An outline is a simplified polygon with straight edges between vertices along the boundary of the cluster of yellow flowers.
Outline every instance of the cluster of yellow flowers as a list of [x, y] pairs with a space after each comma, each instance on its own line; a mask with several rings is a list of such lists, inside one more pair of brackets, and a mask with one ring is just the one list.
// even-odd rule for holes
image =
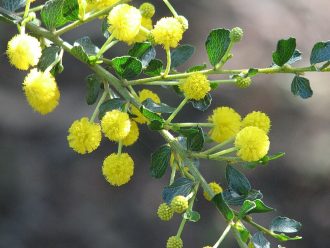
[[155, 12], [155, 9], [153, 5], [149, 3], [143, 3], [139, 9], [127, 4], [121, 4], [114, 7], [110, 12], [108, 16], [109, 32], [118, 40], [131, 44], [135, 42], [142, 42], [148, 39], [156, 44], [161, 45], [166, 49], [177, 47], [183, 36], [184, 31], [188, 28], [188, 22], [183, 16], [173, 17], [165, 17], [160, 19], [153, 28], [152, 22], [152, 18]]
[[[136, 122], [130, 119], [128, 113], [116, 109], [106, 113], [103, 117], [100, 124], [92, 122], [86, 117], [84, 117], [79, 120], [74, 121], [68, 131], [69, 133], [68, 137], [67, 137], [69, 145], [74, 151], [81, 154], [90, 153], [99, 147], [101, 140], [102, 132], [108, 139], [119, 143], [119, 145], [129, 146], [135, 143], [139, 136], [139, 129]], [[102, 169], [104, 177], [111, 185], [120, 186], [127, 183], [133, 174], [134, 168], [134, 162], [129, 154], [119, 152], [118, 154], [113, 153], [104, 160]]]
[[[42, 71], [34, 68], [27, 75], [23, 83], [23, 89], [29, 104], [33, 109], [43, 115], [47, 114], [53, 111], [59, 103], [60, 93], [55, 79], [49, 71], [50, 70]], [[40, 42], [36, 38], [22, 32], [13, 37], [8, 43], [7, 50], [6, 52], [11, 64], [20, 70], [26, 70], [37, 65], [42, 53]]]
[[268, 134], [271, 124], [269, 117], [265, 113], [258, 111], [254, 111], [250, 113], [242, 120], [241, 116], [233, 109], [228, 107], [219, 107], [214, 110], [212, 115], [208, 119], [213, 125], [209, 133], [210, 137], [216, 142], [220, 143], [232, 138], [236, 137], [235, 141], [235, 145], [238, 150], [237, 155], [239, 157], [243, 160], [249, 162], [253, 162], [258, 160], [265, 156], [268, 152], [270, 144]]

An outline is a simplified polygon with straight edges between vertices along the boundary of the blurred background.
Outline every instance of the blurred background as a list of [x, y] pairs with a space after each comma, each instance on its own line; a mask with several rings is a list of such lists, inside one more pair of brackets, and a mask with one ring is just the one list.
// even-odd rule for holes
[[[64, 59], [65, 71], [56, 78], [61, 91], [60, 106], [48, 116], [41, 116], [30, 109], [23, 94], [21, 85], [26, 73], [18, 71], [9, 65], [5, 53], [7, 41], [16, 33], [15, 27], [0, 22], [0, 231], [0, 248], [61, 248], [164, 247], [168, 237], [175, 234], [181, 220], [179, 216], [169, 223], [161, 222], [156, 216], [156, 210], [161, 201], [161, 189], [168, 183], [169, 173], [161, 180], [156, 180], [148, 176], [150, 153], [165, 141], [157, 134], [142, 127], [139, 143], [127, 149], [134, 159], [136, 164], [135, 175], [128, 185], [118, 188], [111, 187], [103, 178], [101, 168], [104, 157], [116, 150], [115, 146], [104, 138], [100, 148], [90, 155], [80, 156], [69, 149], [66, 140], [67, 130], [73, 121], [84, 116], [90, 116], [94, 107], [85, 104], [85, 77], [90, 73], [85, 66], [66, 55]], [[223, 86], [213, 93], [213, 108], [224, 105], [231, 106], [243, 115], [255, 110], [261, 110], [269, 114], [272, 120], [271, 141], [271, 153], [286, 151], [285, 157], [270, 164], [267, 168], [261, 167], [251, 171], [244, 170], [254, 187], [264, 193], [264, 202], [277, 209], [277, 212], [256, 217], [263, 225], [268, 225], [272, 218], [278, 215], [291, 217], [303, 223], [302, 240], [281, 245], [293, 248], [330, 248], [330, 179], [330, 114], [330, 74], [308, 73], [315, 96], [307, 100], [292, 96], [290, 92], [291, 75], [265, 75], [254, 78], [253, 86], [242, 91], [231, 85]], [[204, 46], [205, 39], [212, 28], [240, 26], [246, 32], [243, 41], [235, 46], [233, 59], [227, 64], [226, 68], [266, 67], [271, 64], [271, 55], [276, 46], [277, 40], [291, 36], [296, 37], [299, 50], [303, 52], [304, 58], [297, 66], [308, 65], [310, 50], [317, 41], [330, 39], [330, 2], [325, 0], [263, 0], [202, 1], [192, 0], [173, 0], [173, 6], [190, 21], [190, 28], [185, 34], [182, 44], [187, 43], [196, 46], [196, 54], [181, 69], [208, 61]], [[185, 247], [194, 248], [214, 244], [224, 228], [224, 222], [213, 206], [204, 200], [200, 193], [196, 208], [203, 216], [198, 224], [187, 224], [183, 236]], [[99, 45], [105, 41], [100, 32], [100, 22], [96, 21], [63, 36], [70, 42], [87, 34]], [[215, 162], [202, 161], [201, 171], [209, 181], [224, 182], [224, 166]], [[198, 112], [188, 105], [176, 120], [204, 121], [211, 112]], [[173, 92], [155, 89], [169, 105], [175, 106], [181, 101]], [[170, 15], [161, 0], [153, 1], [157, 8], [155, 19]], [[108, 56], [123, 55], [129, 47], [118, 44]], [[238, 247], [230, 235], [222, 247]], [[142, 1], [135, 1], [135, 6], [139, 5]], [[164, 52], [160, 51], [161, 58]]]

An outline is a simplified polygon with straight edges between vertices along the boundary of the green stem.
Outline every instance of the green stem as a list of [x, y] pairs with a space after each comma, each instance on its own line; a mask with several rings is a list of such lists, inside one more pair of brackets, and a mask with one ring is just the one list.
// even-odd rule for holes
[[178, 15], [176, 11], [173, 6], [172, 6], [168, 0], [163, 0], [163, 1], [166, 5], [173, 15], [174, 17], [178, 17]]
[[27, 20], [26, 20], [29, 14], [30, 4], [31, 4], [31, 0], [27, 0], [26, 3], [24, 13], [22, 19], [23, 20], [20, 27], [20, 31], [23, 35], [25, 32], [25, 26], [27, 22]]
[[218, 70], [222, 68], [223, 66], [229, 59], [230, 58], [229, 55], [233, 47], [234, 43], [233, 41], [230, 41], [230, 43], [227, 49], [225, 54], [221, 60], [221, 61], [214, 67]]
[[170, 123], [176, 116], [179, 112], [185, 105], [188, 101], [189, 100], [188, 98], [184, 98], [183, 100], [175, 110], [168, 118], [165, 122], [165, 125]]
[[214, 158], [219, 157], [223, 155], [231, 153], [238, 150], [237, 149], [236, 147], [231, 147], [233, 148], [226, 149], [216, 153], [209, 155], [210, 158]]
[[171, 171], [171, 175], [169, 185], [170, 185], [174, 182], [176, 174], [176, 169], [177, 171], [176, 164], [173, 164]]
[[179, 227], [178, 231], [176, 235], [177, 237], [181, 237], [181, 235], [183, 231], [185, 225], [187, 221], [188, 220], [184, 218], [183, 217]]
[[140, 27], [140, 31], [145, 35], [148, 36], [150, 34], [150, 30], [149, 30], [141, 25]]
[[114, 37], [114, 36], [112, 33], [111, 35], [102, 46], [96, 55], [97, 60], [98, 59], [109, 49], [114, 45], [117, 43], [119, 42], [117, 41], [113, 41]]
[[229, 222], [226, 228], [222, 234], [219, 239], [214, 245], [212, 248], [218, 248], [219, 246], [223, 241], [231, 229], [231, 228], [233, 224], [231, 221], [230, 224]]
[[236, 228], [233, 228], [231, 229], [236, 240], [240, 248], [248, 248], [247, 244], [242, 240], [239, 233]]
[[265, 234], [267, 234], [274, 237], [274, 235], [277, 235], [268, 229], [262, 226], [257, 223], [255, 223], [250, 217], [246, 217], [244, 218], [243, 219], [243, 220], [256, 228], [260, 231], [264, 233]]
[[193, 127], [197, 126], [202, 127], [207, 127], [211, 128], [215, 125], [211, 123], [171, 123], [170, 126], [179, 127]]
[[118, 152], [116, 152], [120, 155], [122, 152], [122, 150], [123, 144], [121, 139], [118, 143]]
[[94, 111], [90, 119], [90, 122], [94, 122], [95, 119], [99, 112], [99, 108], [106, 98], [106, 97], [108, 93], [105, 91], [104, 91], [96, 106]]
[[203, 154], [209, 154], [216, 151], [230, 143], [234, 141], [235, 138], [231, 138], [227, 140], [214, 146], [211, 148], [200, 153]]
[[[40, 5], [29, 9], [29, 12], [36, 12], [42, 10], [42, 9], [44, 6], [45, 5]], [[24, 15], [25, 11], [21, 12], [18, 12], [17, 15]]]
[[162, 74], [162, 78], [166, 78], [168, 75], [170, 71], [171, 67], [171, 56], [170, 49], [168, 48], [165, 49], [166, 53], [167, 63], [166, 68], [163, 75]]

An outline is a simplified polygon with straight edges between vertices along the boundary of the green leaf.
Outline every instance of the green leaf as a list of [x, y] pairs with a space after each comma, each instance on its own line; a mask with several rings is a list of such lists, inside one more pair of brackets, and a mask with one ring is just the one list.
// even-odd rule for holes
[[150, 61], [156, 58], [156, 51], [150, 42], [144, 42], [142, 43], [135, 43], [133, 47], [128, 51], [128, 55], [138, 58], [141, 61], [143, 68], [147, 67]]
[[200, 214], [196, 211], [191, 210], [188, 210], [183, 214], [183, 218], [192, 222], [198, 222], [200, 219]]
[[248, 194], [249, 195], [241, 195], [234, 191], [230, 190], [225, 190], [223, 193], [224, 198], [229, 205], [237, 206], [242, 205], [245, 200], [249, 200], [253, 201], [257, 199], [261, 199], [263, 196], [261, 192], [257, 190], [252, 189]]
[[9, 11], [3, 10], [1, 14], [0, 15], [0, 21], [3, 21], [10, 24], [15, 24], [19, 23], [17, 19], [16, 21], [16, 18], [12, 16], [12, 15]]
[[254, 234], [251, 241], [253, 242], [255, 248], [270, 248], [270, 243], [264, 236], [261, 232], [258, 232]]
[[249, 191], [251, 190], [251, 186], [247, 178], [240, 172], [230, 165], [228, 165], [226, 169], [226, 179], [228, 183], [229, 187], [229, 189], [239, 194], [240, 195], [248, 195]]
[[315, 44], [312, 50], [310, 58], [310, 63], [312, 64], [316, 64], [322, 62], [329, 61], [330, 59], [330, 41], [327, 41], [323, 42], [319, 42]]
[[155, 178], [160, 178], [165, 174], [166, 170], [169, 165], [169, 163], [171, 155], [171, 150], [169, 145], [163, 145], [155, 152], [151, 154], [151, 160], [150, 175]]
[[61, 49], [60, 47], [55, 45], [50, 45], [52, 46], [46, 47], [47, 48], [43, 49], [42, 54], [40, 58], [37, 66], [39, 70], [44, 71], [56, 60], [57, 60]]
[[239, 219], [241, 219], [245, 217], [249, 212], [254, 211], [252, 210], [256, 208], [256, 203], [252, 201], [248, 200], [245, 200], [241, 208], [240, 209], [238, 216]]
[[47, 28], [51, 30], [56, 28], [62, 26], [68, 22], [68, 21], [63, 15], [63, 8], [65, 1], [66, 0], [51, 0], [46, 2], [46, 3], [41, 11], [41, 19]]
[[223, 197], [222, 193], [215, 195], [212, 200], [213, 204], [214, 202], [217, 208], [220, 212], [226, 219], [227, 220], [231, 220], [235, 217], [234, 213], [229, 207]]
[[99, 50], [99, 48], [92, 43], [91, 39], [87, 36], [85, 36], [75, 41], [71, 50], [74, 56], [80, 60], [86, 63], [91, 63], [92, 61], [90, 57], [96, 55]]
[[171, 185], [164, 187], [164, 189], [162, 193], [163, 200], [168, 204], [170, 204], [173, 198], [178, 195], [188, 196], [192, 190], [192, 189], [194, 186], [194, 182], [191, 180], [190, 179], [181, 177], [181, 178], [176, 179]]
[[158, 131], [163, 129], [164, 128], [163, 121], [156, 120], [152, 120], [148, 125], [149, 129], [153, 131]]
[[246, 77], [252, 77], [256, 75], [257, 75], [258, 71], [259, 70], [255, 68], [251, 68], [248, 70], [248, 74], [247, 72]]
[[272, 55], [274, 63], [279, 66], [283, 66], [285, 64], [291, 59], [295, 52], [296, 46], [296, 39], [291, 37], [286, 40], [285, 39], [279, 40], [277, 44], [277, 48], [275, 52], [273, 52], [273, 55]]
[[99, 108], [99, 112], [98, 117], [100, 121], [106, 113], [107, 112], [116, 109], [122, 110], [123, 109], [125, 104], [127, 102], [119, 98], [114, 98], [109, 100], [108, 100], [101, 104], [101, 106]]
[[171, 52], [171, 68], [175, 68], [185, 63], [193, 54], [195, 50], [195, 49], [193, 46], [185, 44], [186, 45], [181, 45], [173, 50]]
[[207, 68], [207, 65], [205, 64], [201, 64], [203, 65], [198, 65], [190, 67], [186, 72], [190, 73], [188, 72], [194, 72], [203, 70]]
[[141, 103], [145, 106], [144, 107], [151, 111], [155, 113], [171, 113], [176, 109], [172, 107], [171, 107], [164, 103], [156, 103], [151, 99], [149, 98], [144, 101]]
[[142, 105], [140, 108], [140, 111], [143, 115], [144, 116], [149, 120], [152, 121], [158, 121], [162, 123], [164, 123], [164, 119], [156, 113], [155, 113], [152, 111], [148, 109]]
[[210, 63], [214, 66], [218, 64], [224, 56], [229, 47], [231, 41], [230, 38], [230, 31], [226, 29], [215, 29], [210, 32], [209, 36], [208, 36], [205, 44]]
[[190, 103], [191, 101], [193, 107], [198, 110], [203, 111], [207, 110], [210, 106], [212, 102], [212, 98], [211, 94], [208, 93], [202, 100], [190, 100]]
[[264, 213], [274, 211], [276, 210], [264, 204], [262, 200], [260, 199], [256, 199], [254, 202], [256, 206], [255, 207], [255, 208], [251, 210], [246, 214], [257, 213]]
[[152, 59], [144, 71], [144, 75], [145, 74], [149, 76], [159, 76], [161, 73], [163, 69], [163, 65], [162, 61], [157, 59]]
[[62, 16], [68, 21], [75, 21], [79, 19], [79, 7], [78, 0], [65, 0], [63, 3], [62, 12]]
[[141, 73], [142, 69], [142, 65], [141, 61], [134, 57], [128, 56], [123, 56], [121, 57], [117, 57], [113, 59], [112, 60], [111, 64], [113, 68], [116, 72], [121, 78], [130, 79], [132, 79], [136, 77]]
[[190, 128], [182, 128], [178, 130], [178, 132], [188, 139], [186, 141], [187, 145], [187, 150], [196, 151], [201, 151], [204, 145], [204, 135], [203, 130], [199, 127], [194, 127]]
[[290, 60], [286, 63], [290, 65], [295, 63], [301, 60], [302, 58], [302, 54], [297, 48], [294, 52], [294, 53], [290, 59]]
[[235, 227], [238, 232], [239, 232], [240, 236], [244, 243], [245, 241], [245, 243], [249, 240], [250, 234], [250, 233], [240, 220], [235, 223]]
[[312, 96], [313, 94], [313, 90], [311, 89], [309, 80], [306, 78], [298, 76], [295, 76], [292, 82], [291, 87], [291, 91], [295, 96], [299, 95], [301, 98], [306, 99]]
[[301, 223], [292, 219], [285, 217], [278, 216], [272, 220], [270, 227], [270, 230], [274, 232], [287, 233], [294, 233], [298, 232], [301, 228], [302, 227]]
[[96, 101], [98, 97], [101, 87], [102, 83], [103, 83], [101, 78], [97, 75], [96, 74], [92, 74], [86, 77], [86, 89], [87, 87], [86, 101], [88, 105], [93, 105]]
[[108, 23], [107, 18], [104, 18], [101, 25], [101, 31], [104, 37], [107, 39], [110, 37], [110, 31], [109, 33], [108, 29], [110, 25]]
[[0, 0], [0, 7], [2, 7], [7, 10], [13, 12], [22, 7], [25, 6], [25, 2], [27, 1], [23, 0]]

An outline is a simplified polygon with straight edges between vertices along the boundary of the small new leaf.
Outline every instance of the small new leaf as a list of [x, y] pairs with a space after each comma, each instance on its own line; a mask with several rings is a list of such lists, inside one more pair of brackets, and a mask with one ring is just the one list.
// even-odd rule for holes
[[209, 36], [208, 36], [205, 44], [210, 63], [214, 66], [218, 64], [224, 56], [229, 47], [231, 41], [230, 38], [230, 31], [226, 29], [215, 29], [210, 32]]
[[198, 222], [200, 219], [200, 214], [196, 211], [191, 210], [188, 210], [183, 214], [183, 218], [192, 222]]
[[295, 76], [292, 82], [291, 87], [291, 91], [295, 96], [299, 95], [301, 98], [306, 99], [312, 96], [313, 94], [313, 90], [311, 89], [309, 80], [306, 78], [298, 76]]
[[256, 203], [252, 201], [248, 200], [245, 200], [241, 208], [240, 209], [238, 216], [239, 219], [242, 219], [243, 218], [254, 209], [256, 208]]
[[212, 201], [216, 206], [217, 208], [220, 212], [226, 219], [227, 220], [231, 220], [235, 217], [234, 213], [231, 209], [227, 204], [223, 197], [222, 193], [215, 195], [212, 200]]
[[185, 63], [193, 54], [195, 50], [195, 49], [193, 46], [185, 44], [178, 47], [171, 51], [171, 68], [175, 68]]
[[272, 58], [273, 56], [273, 61], [276, 65], [281, 66], [282, 66], [288, 62], [291, 59], [295, 52], [296, 46], [296, 39], [291, 37], [287, 39], [285, 39], [279, 40], [277, 44], [277, 48], [275, 52], [273, 53]]
[[102, 83], [102, 79], [97, 75], [96, 74], [92, 74], [86, 77], [86, 89], [87, 87], [86, 101], [88, 105], [93, 105], [96, 101], [98, 97], [101, 87]]
[[171, 150], [169, 145], [163, 145], [155, 152], [151, 154], [151, 160], [150, 175], [155, 178], [160, 178], [165, 174], [166, 170], [169, 165], [170, 158], [171, 154]]

